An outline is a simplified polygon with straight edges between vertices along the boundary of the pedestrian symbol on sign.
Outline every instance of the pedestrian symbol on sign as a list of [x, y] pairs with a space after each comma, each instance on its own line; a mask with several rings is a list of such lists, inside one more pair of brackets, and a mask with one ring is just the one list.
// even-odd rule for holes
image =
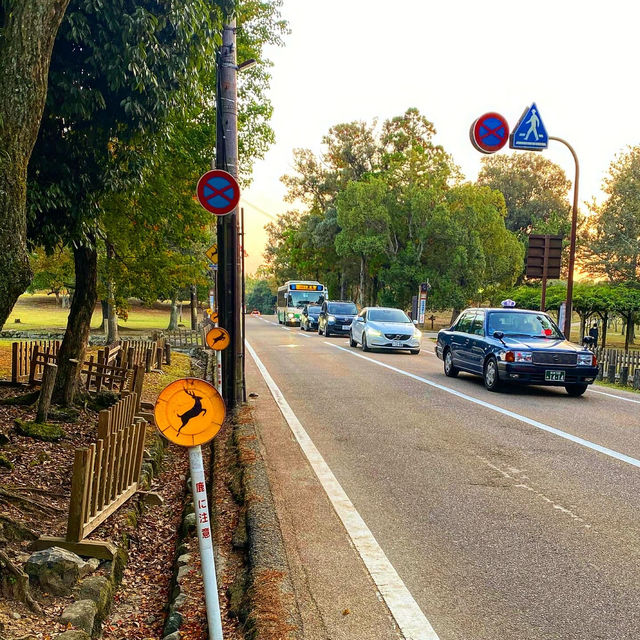
[[510, 147], [515, 149], [532, 150], [541, 150], [548, 147], [548, 136], [544, 125], [540, 117], [539, 111], [535, 103], [528, 109], [526, 109], [515, 128], [510, 138]]

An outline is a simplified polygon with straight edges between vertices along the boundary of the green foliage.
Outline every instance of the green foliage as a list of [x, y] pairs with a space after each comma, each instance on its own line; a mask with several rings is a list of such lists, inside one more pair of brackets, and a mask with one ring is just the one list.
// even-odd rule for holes
[[478, 183], [499, 191], [503, 194], [507, 210], [506, 228], [518, 234], [521, 239], [531, 233], [550, 233], [567, 235], [570, 224], [569, 220], [570, 208], [567, 197], [571, 183], [566, 177], [563, 170], [539, 153], [498, 154], [482, 158], [483, 165], [478, 177]]
[[639, 281], [640, 274], [640, 147], [632, 147], [626, 153], [618, 155], [610, 167], [608, 176], [604, 182], [604, 190], [608, 198], [599, 206], [594, 203], [590, 208], [592, 215], [588, 218], [581, 248], [583, 268], [596, 277], [604, 277], [611, 282], [620, 282]]
[[263, 314], [269, 314], [273, 313], [276, 303], [276, 296], [266, 280], [259, 279], [252, 282], [246, 289], [246, 310], [249, 312], [256, 309]]
[[41, 248], [36, 249], [31, 255], [31, 264], [34, 277], [27, 291], [29, 293], [34, 293], [39, 290], [44, 290], [59, 297], [62, 292], [73, 288], [75, 278], [73, 257], [67, 248], [59, 247], [53, 253], [48, 254]]
[[16, 430], [18, 434], [38, 440], [56, 442], [64, 438], [66, 434], [62, 428], [56, 425], [26, 421], [16, 418], [15, 423]]

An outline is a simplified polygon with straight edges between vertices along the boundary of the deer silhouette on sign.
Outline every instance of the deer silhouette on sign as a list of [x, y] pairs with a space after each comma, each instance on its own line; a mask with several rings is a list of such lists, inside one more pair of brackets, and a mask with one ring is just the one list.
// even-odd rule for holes
[[185, 393], [193, 398], [194, 398], [194, 404], [192, 408], [182, 414], [177, 414], [182, 421], [182, 425], [178, 428], [177, 433], [180, 433], [181, 429], [193, 418], [206, 414], [206, 409], [202, 407], [202, 402], [201, 404], [202, 397], [195, 394], [195, 392], [185, 389]]
[[219, 342], [224, 342], [226, 339], [226, 335], [224, 332], [220, 332], [219, 335], [218, 335], [213, 338], [211, 346], [215, 349], [215, 345]]

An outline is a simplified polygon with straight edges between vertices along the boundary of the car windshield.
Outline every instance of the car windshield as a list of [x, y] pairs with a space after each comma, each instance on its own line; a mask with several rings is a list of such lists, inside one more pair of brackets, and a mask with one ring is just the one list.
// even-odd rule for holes
[[488, 334], [492, 336], [495, 331], [499, 331], [503, 332], [505, 336], [512, 336], [532, 338], [555, 339], [562, 339], [562, 334], [558, 328], [546, 314], [531, 312], [532, 313], [494, 312], [489, 314], [488, 323]]
[[319, 306], [308, 306], [307, 309], [308, 313], [312, 315], [317, 315], [321, 312], [321, 307]]
[[330, 313], [344, 315], [357, 315], [357, 309], [355, 303], [328, 303], [328, 312]]
[[411, 321], [403, 311], [399, 309], [373, 309], [369, 311], [368, 318], [370, 321], [392, 323], [411, 323]]

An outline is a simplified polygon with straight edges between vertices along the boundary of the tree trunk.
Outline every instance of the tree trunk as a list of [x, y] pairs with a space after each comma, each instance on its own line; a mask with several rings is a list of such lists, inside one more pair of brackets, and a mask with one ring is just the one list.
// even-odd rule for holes
[[359, 298], [359, 304], [361, 308], [365, 306], [364, 298], [365, 294], [365, 271], [366, 265], [365, 256], [361, 254], [360, 269], [360, 275]]
[[113, 344], [117, 343], [119, 339], [118, 326], [118, 318], [115, 310], [113, 289], [114, 287], [113, 282], [110, 281], [107, 286], [108, 296], [109, 300], [108, 305], [108, 321], [107, 344]]
[[76, 279], [76, 285], [64, 337], [58, 355], [58, 374], [54, 391], [54, 396], [58, 402], [64, 402], [64, 391], [67, 385], [76, 383], [71, 378], [74, 373], [73, 363], [68, 360], [73, 359], [83, 363], [90, 330], [91, 319], [97, 300], [97, 254], [94, 237], [89, 246], [79, 246], [73, 248]]
[[346, 299], [346, 281], [345, 272], [343, 268], [340, 273], [340, 298], [338, 298], [342, 300]]
[[198, 319], [197, 310], [197, 289], [196, 285], [191, 285], [190, 294], [190, 309], [191, 325], [191, 329], [193, 330], [197, 329]]
[[[108, 333], [108, 326], [109, 308], [109, 304], [107, 299], [101, 300], [102, 322], [102, 329], [104, 334], [107, 335]], [[107, 342], [108, 344], [108, 339]]]
[[171, 302], [171, 306], [170, 319], [169, 324], [167, 328], [170, 331], [177, 330], [179, 310], [177, 297], [179, 297], [177, 293], [172, 296]]
[[608, 312], [601, 313], [602, 321], [602, 336], [601, 345], [603, 349], [606, 348], [606, 342], [608, 322]]
[[0, 327], [3, 326], [17, 299], [30, 283], [32, 276], [26, 248], [26, 190], [27, 166], [36, 140], [45, 103], [49, 67], [54, 40], [69, 0], [31, 0], [27, 2], [12, 2], [10, 11], [4, 2], [0, 16], [0, 126], [0, 247]]

